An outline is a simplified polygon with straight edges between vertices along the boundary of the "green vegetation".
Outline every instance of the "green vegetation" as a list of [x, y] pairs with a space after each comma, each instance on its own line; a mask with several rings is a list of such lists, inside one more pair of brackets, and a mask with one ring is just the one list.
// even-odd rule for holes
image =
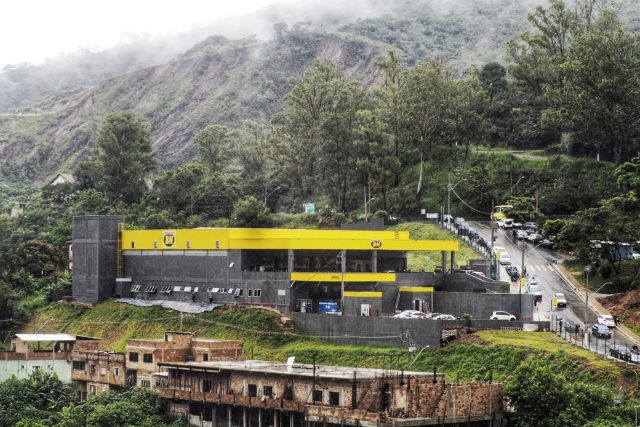
[[[283, 360], [294, 355], [300, 362], [309, 363], [316, 354], [319, 363], [352, 366], [375, 367], [383, 363], [381, 355], [402, 354], [395, 362], [400, 369], [407, 363], [406, 350], [358, 346], [333, 345], [280, 324], [278, 315], [268, 310], [229, 307], [204, 313], [183, 316], [183, 330], [197, 331], [198, 336], [209, 338], [240, 339], [244, 341], [245, 356], [270, 360]], [[483, 331], [476, 334], [482, 339], [480, 343], [452, 345], [436, 351], [425, 351], [413, 364], [412, 369], [430, 371], [435, 366], [451, 380], [457, 379], [466, 380], [482, 379], [492, 371], [494, 379], [503, 380], [508, 378], [522, 361], [531, 355], [560, 353], [580, 361], [586, 372], [591, 372], [603, 381], [610, 382], [622, 373], [620, 369], [614, 362], [599, 359], [591, 353], [574, 347], [550, 333], [536, 333], [505, 331]], [[49, 305], [39, 310], [32, 324], [26, 325], [25, 330], [34, 327], [43, 331], [56, 331], [102, 338], [99, 347], [123, 352], [127, 338], [161, 338], [166, 330], [179, 330], [180, 316], [177, 312], [157, 307], [144, 308], [108, 301], [93, 308], [60, 303]]]
[[[417, 355], [409, 356], [404, 348], [383, 348], [327, 344], [319, 338], [311, 337], [280, 324], [278, 314], [265, 310], [229, 307], [208, 313], [183, 316], [183, 330], [197, 331], [200, 337], [244, 340], [245, 357], [282, 361], [291, 356], [303, 363], [311, 363], [314, 357], [318, 363], [362, 367], [387, 367], [431, 372], [435, 368], [446, 375], [447, 381], [498, 381], [506, 383], [508, 392], [515, 399], [518, 394], [528, 395], [537, 387], [545, 387], [546, 375], [539, 377], [538, 369], [552, 373], [555, 381], [572, 385], [559, 388], [566, 395], [561, 402], [573, 399], [580, 399], [582, 387], [591, 388], [601, 394], [601, 398], [595, 399], [593, 409], [584, 400], [573, 409], [583, 411], [594, 410], [593, 418], [602, 418], [603, 411], [613, 410], [617, 422], [628, 422], [633, 401], [628, 400], [639, 386], [637, 372], [573, 346], [553, 334], [509, 331], [483, 331], [460, 342], [435, 350], [429, 349]], [[160, 338], [165, 330], [179, 329], [180, 317], [178, 313], [160, 308], [143, 308], [112, 302], [107, 302], [92, 308], [62, 304], [52, 304], [40, 310], [35, 320], [35, 326], [44, 325], [42, 331], [58, 331], [102, 337], [101, 347], [123, 351], [126, 339], [139, 337]], [[518, 403], [519, 425], [527, 425], [523, 420], [537, 410]], [[621, 399], [624, 404], [614, 409], [609, 408], [612, 398]], [[532, 376], [523, 380], [524, 375]]]
[[[414, 222], [410, 222], [397, 225], [390, 228], [390, 230], [409, 231], [412, 239], [435, 240], [447, 240], [453, 238], [452, 234], [442, 229], [434, 224], [429, 224]], [[439, 253], [429, 252], [418, 252], [409, 252], [408, 265], [408, 269], [412, 271], [434, 271], [435, 267], [441, 265], [442, 261]], [[461, 240], [459, 243], [459, 250], [456, 254], [456, 265], [461, 266], [468, 265], [468, 260], [479, 257], [470, 246]]]
[[91, 397], [88, 401], [80, 405], [74, 404], [78, 390], [72, 385], [62, 383], [56, 375], [36, 370], [28, 379], [20, 380], [13, 378], [0, 383], [0, 427], [60, 427], [83, 426], [100, 427], [104, 426], [175, 427], [187, 425], [181, 420], [171, 420], [163, 414], [158, 395], [145, 389], [130, 389], [120, 393], [110, 392]]
[[588, 365], [598, 369], [607, 374], [618, 375], [622, 374], [622, 368], [617, 364], [587, 350], [568, 344], [566, 340], [551, 332], [539, 332], [497, 331], [479, 331], [475, 334], [483, 340], [494, 345], [510, 347], [518, 347], [550, 354], [555, 353], [562, 353], [569, 356], [586, 360]]

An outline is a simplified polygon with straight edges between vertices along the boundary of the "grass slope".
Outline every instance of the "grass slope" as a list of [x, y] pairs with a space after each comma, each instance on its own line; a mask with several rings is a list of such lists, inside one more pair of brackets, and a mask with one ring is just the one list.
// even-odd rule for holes
[[[280, 324], [278, 314], [258, 309], [228, 307], [207, 313], [184, 316], [182, 329], [195, 332], [199, 337], [212, 338], [241, 339], [245, 344], [245, 357], [282, 361], [293, 355], [300, 363], [310, 363], [315, 355], [318, 363], [358, 367], [387, 367], [408, 369], [408, 355], [405, 347], [391, 348], [333, 345]], [[551, 334], [504, 331], [482, 331], [474, 341], [466, 340], [435, 351], [425, 350], [412, 362], [411, 370], [443, 372], [449, 381], [467, 381], [492, 379], [499, 381], [507, 380], [527, 357], [558, 357], [563, 354], [574, 360], [576, 373], [610, 386], [619, 381], [621, 375], [628, 376], [615, 363], [599, 359], [591, 354], [575, 348]], [[50, 305], [40, 310], [32, 323], [24, 327], [25, 332], [64, 332], [102, 338], [101, 348], [123, 351], [127, 339], [140, 337], [149, 338], [161, 338], [165, 330], [179, 330], [180, 316], [177, 312], [156, 307], [144, 308], [108, 301], [93, 308], [59, 303]]]
[[[430, 224], [418, 222], [408, 222], [390, 228], [390, 230], [409, 231], [411, 239], [428, 240], [444, 240], [459, 239], [454, 235], [444, 230], [434, 224]], [[421, 270], [428, 271], [433, 271], [437, 265], [441, 265], [441, 254], [438, 252], [426, 252], [418, 251], [409, 253], [408, 264], [408, 268], [413, 271], [417, 271]], [[467, 265], [468, 260], [479, 256], [471, 247], [463, 241], [459, 240], [459, 251], [457, 252], [455, 261], [457, 266], [462, 266]]]

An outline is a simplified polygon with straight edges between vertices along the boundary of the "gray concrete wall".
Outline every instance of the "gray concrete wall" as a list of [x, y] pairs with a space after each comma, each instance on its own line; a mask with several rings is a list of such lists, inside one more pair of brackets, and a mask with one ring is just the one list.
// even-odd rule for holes
[[492, 329], [515, 328], [521, 329], [525, 323], [536, 325], [538, 331], [549, 331], [550, 327], [550, 321], [515, 321], [497, 320], [475, 319], [468, 320], [460, 319], [459, 320], [447, 321], [442, 321], [443, 327], [445, 328], [470, 327], [476, 329]]
[[[130, 298], [209, 302], [224, 304], [238, 303], [243, 304], [270, 305], [288, 313], [289, 309], [290, 285], [288, 272], [269, 272], [241, 271], [239, 251], [181, 251], [126, 251], [125, 256], [125, 276], [131, 279], [131, 283], [122, 283], [118, 287], [122, 297]], [[208, 292], [208, 288], [242, 289], [242, 296], [235, 293]], [[190, 288], [190, 292], [176, 291], [169, 294], [160, 292], [164, 286]], [[140, 284], [141, 292], [131, 292], [132, 287]], [[156, 286], [155, 292], [145, 292], [149, 286]], [[255, 296], [255, 290], [260, 290], [260, 296]]]
[[345, 297], [345, 307], [344, 314], [348, 316], [361, 316], [361, 308], [362, 304], [368, 304], [373, 306], [373, 316], [380, 316], [383, 310], [382, 303], [383, 303], [382, 298], [374, 297]]
[[442, 333], [442, 321], [415, 319], [399, 319], [387, 317], [367, 317], [298, 313], [292, 313], [293, 321], [299, 329], [310, 334], [318, 336], [331, 343], [358, 345], [371, 345], [391, 347], [407, 347], [407, 341], [401, 337], [410, 335], [418, 347], [429, 345], [434, 348], [439, 347]]
[[113, 296], [115, 286], [118, 228], [118, 224], [125, 221], [124, 216], [78, 216], [73, 218], [72, 230], [73, 248], [73, 283], [72, 287], [74, 300], [89, 303], [97, 303]]
[[458, 273], [450, 275], [445, 275], [441, 288], [436, 289], [451, 292], [509, 292], [510, 286], [509, 282], [495, 281], [488, 278], [479, 277], [476, 275], [464, 273]]
[[516, 294], [461, 293], [460, 292], [436, 292], [434, 295], [434, 312], [449, 314], [453, 315], [457, 317], [462, 317], [466, 314], [470, 314], [473, 319], [489, 319], [493, 311], [506, 311], [516, 316], [518, 320], [531, 320], [533, 315], [533, 296], [525, 294], [520, 295]]

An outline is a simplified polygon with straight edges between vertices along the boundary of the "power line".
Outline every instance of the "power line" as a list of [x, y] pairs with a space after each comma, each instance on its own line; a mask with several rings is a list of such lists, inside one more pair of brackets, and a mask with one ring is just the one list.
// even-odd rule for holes
[[451, 189], [451, 190], [458, 199], [466, 206], [474, 211], [475, 211], [482, 214], [491, 215], [491, 213], [489, 212], [485, 212], [477, 209], [471, 206], [465, 201], [456, 193], [454, 189]]

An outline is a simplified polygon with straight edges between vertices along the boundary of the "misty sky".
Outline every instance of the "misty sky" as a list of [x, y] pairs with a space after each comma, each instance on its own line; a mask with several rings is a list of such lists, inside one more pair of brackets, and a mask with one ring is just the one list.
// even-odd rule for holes
[[2, 2], [0, 9], [0, 38], [2, 45], [0, 52], [0, 66], [10, 63], [27, 62], [39, 63], [48, 57], [56, 56], [63, 52], [72, 52], [81, 47], [94, 47], [105, 48], [139, 35], [160, 35], [169, 34], [189, 29], [195, 24], [226, 16], [241, 14], [254, 11], [274, 2], [273, 0], [183, 0], [177, 1], [155, 0], [10, 0]]

